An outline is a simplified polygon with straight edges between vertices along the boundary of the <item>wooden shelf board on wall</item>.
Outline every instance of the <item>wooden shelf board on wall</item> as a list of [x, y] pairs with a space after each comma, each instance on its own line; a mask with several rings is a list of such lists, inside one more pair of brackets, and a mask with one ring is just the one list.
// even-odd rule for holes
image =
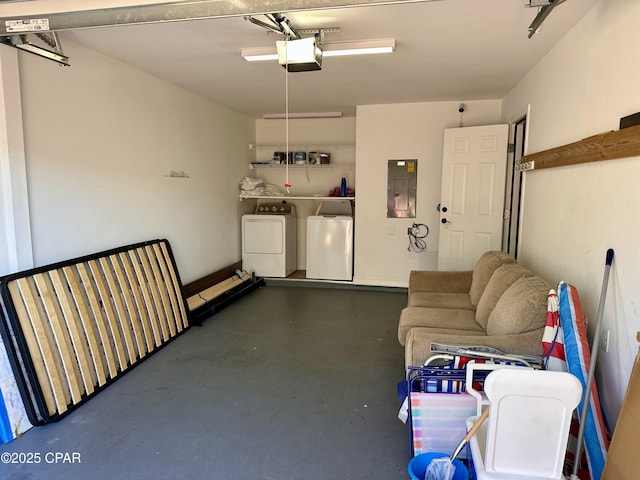
[[517, 166], [522, 170], [534, 170], [587, 163], [592, 162], [640, 156], [640, 125], [624, 129], [598, 134], [570, 144], [524, 156]]

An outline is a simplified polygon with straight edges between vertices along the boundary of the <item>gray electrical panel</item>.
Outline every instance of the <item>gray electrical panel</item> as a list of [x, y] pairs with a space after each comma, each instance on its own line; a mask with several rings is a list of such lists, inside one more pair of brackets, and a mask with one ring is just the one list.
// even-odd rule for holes
[[388, 167], [387, 198], [387, 218], [415, 218], [416, 214], [415, 206], [416, 202], [417, 176], [417, 159], [409, 160], [388, 160]]

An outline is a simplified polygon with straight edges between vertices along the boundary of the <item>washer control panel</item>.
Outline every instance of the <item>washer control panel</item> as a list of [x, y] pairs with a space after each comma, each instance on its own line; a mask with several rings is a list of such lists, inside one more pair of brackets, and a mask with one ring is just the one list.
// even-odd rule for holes
[[295, 212], [295, 207], [291, 204], [284, 202], [275, 202], [273, 203], [266, 203], [258, 205], [255, 212], [256, 214], [273, 215], [289, 215]]

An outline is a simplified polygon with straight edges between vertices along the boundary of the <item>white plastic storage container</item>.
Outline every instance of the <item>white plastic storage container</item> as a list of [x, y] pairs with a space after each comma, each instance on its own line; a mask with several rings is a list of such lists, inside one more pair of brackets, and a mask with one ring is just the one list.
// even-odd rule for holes
[[[485, 382], [485, 391], [490, 403], [489, 421], [478, 431], [469, 444], [474, 474], [473, 478], [480, 480], [522, 480], [561, 479], [572, 413], [580, 400], [582, 389], [579, 379], [569, 373], [533, 370], [501, 369], [490, 373]], [[466, 419], [468, 429], [477, 417]]]

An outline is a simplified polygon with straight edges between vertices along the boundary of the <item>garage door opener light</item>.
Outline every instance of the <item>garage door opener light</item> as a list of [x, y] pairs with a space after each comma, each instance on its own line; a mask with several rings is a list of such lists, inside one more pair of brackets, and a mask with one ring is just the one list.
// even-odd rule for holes
[[[373, 54], [392, 53], [395, 51], [395, 39], [390, 38], [384, 39], [377, 39], [343, 42], [324, 43], [315, 45], [317, 49], [321, 50], [321, 56], [326, 57]], [[241, 56], [247, 61], [269, 61], [280, 60], [281, 64], [283, 63], [276, 47], [258, 47], [256, 48], [245, 48], [241, 50]], [[301, 40], [296, 41], [289, 41], [289, 48], [296, 42]], [[307, 55], [310, 55], [311, 47], [307, 46]], [[311, 41], [314, 38], [310, 37]]]

